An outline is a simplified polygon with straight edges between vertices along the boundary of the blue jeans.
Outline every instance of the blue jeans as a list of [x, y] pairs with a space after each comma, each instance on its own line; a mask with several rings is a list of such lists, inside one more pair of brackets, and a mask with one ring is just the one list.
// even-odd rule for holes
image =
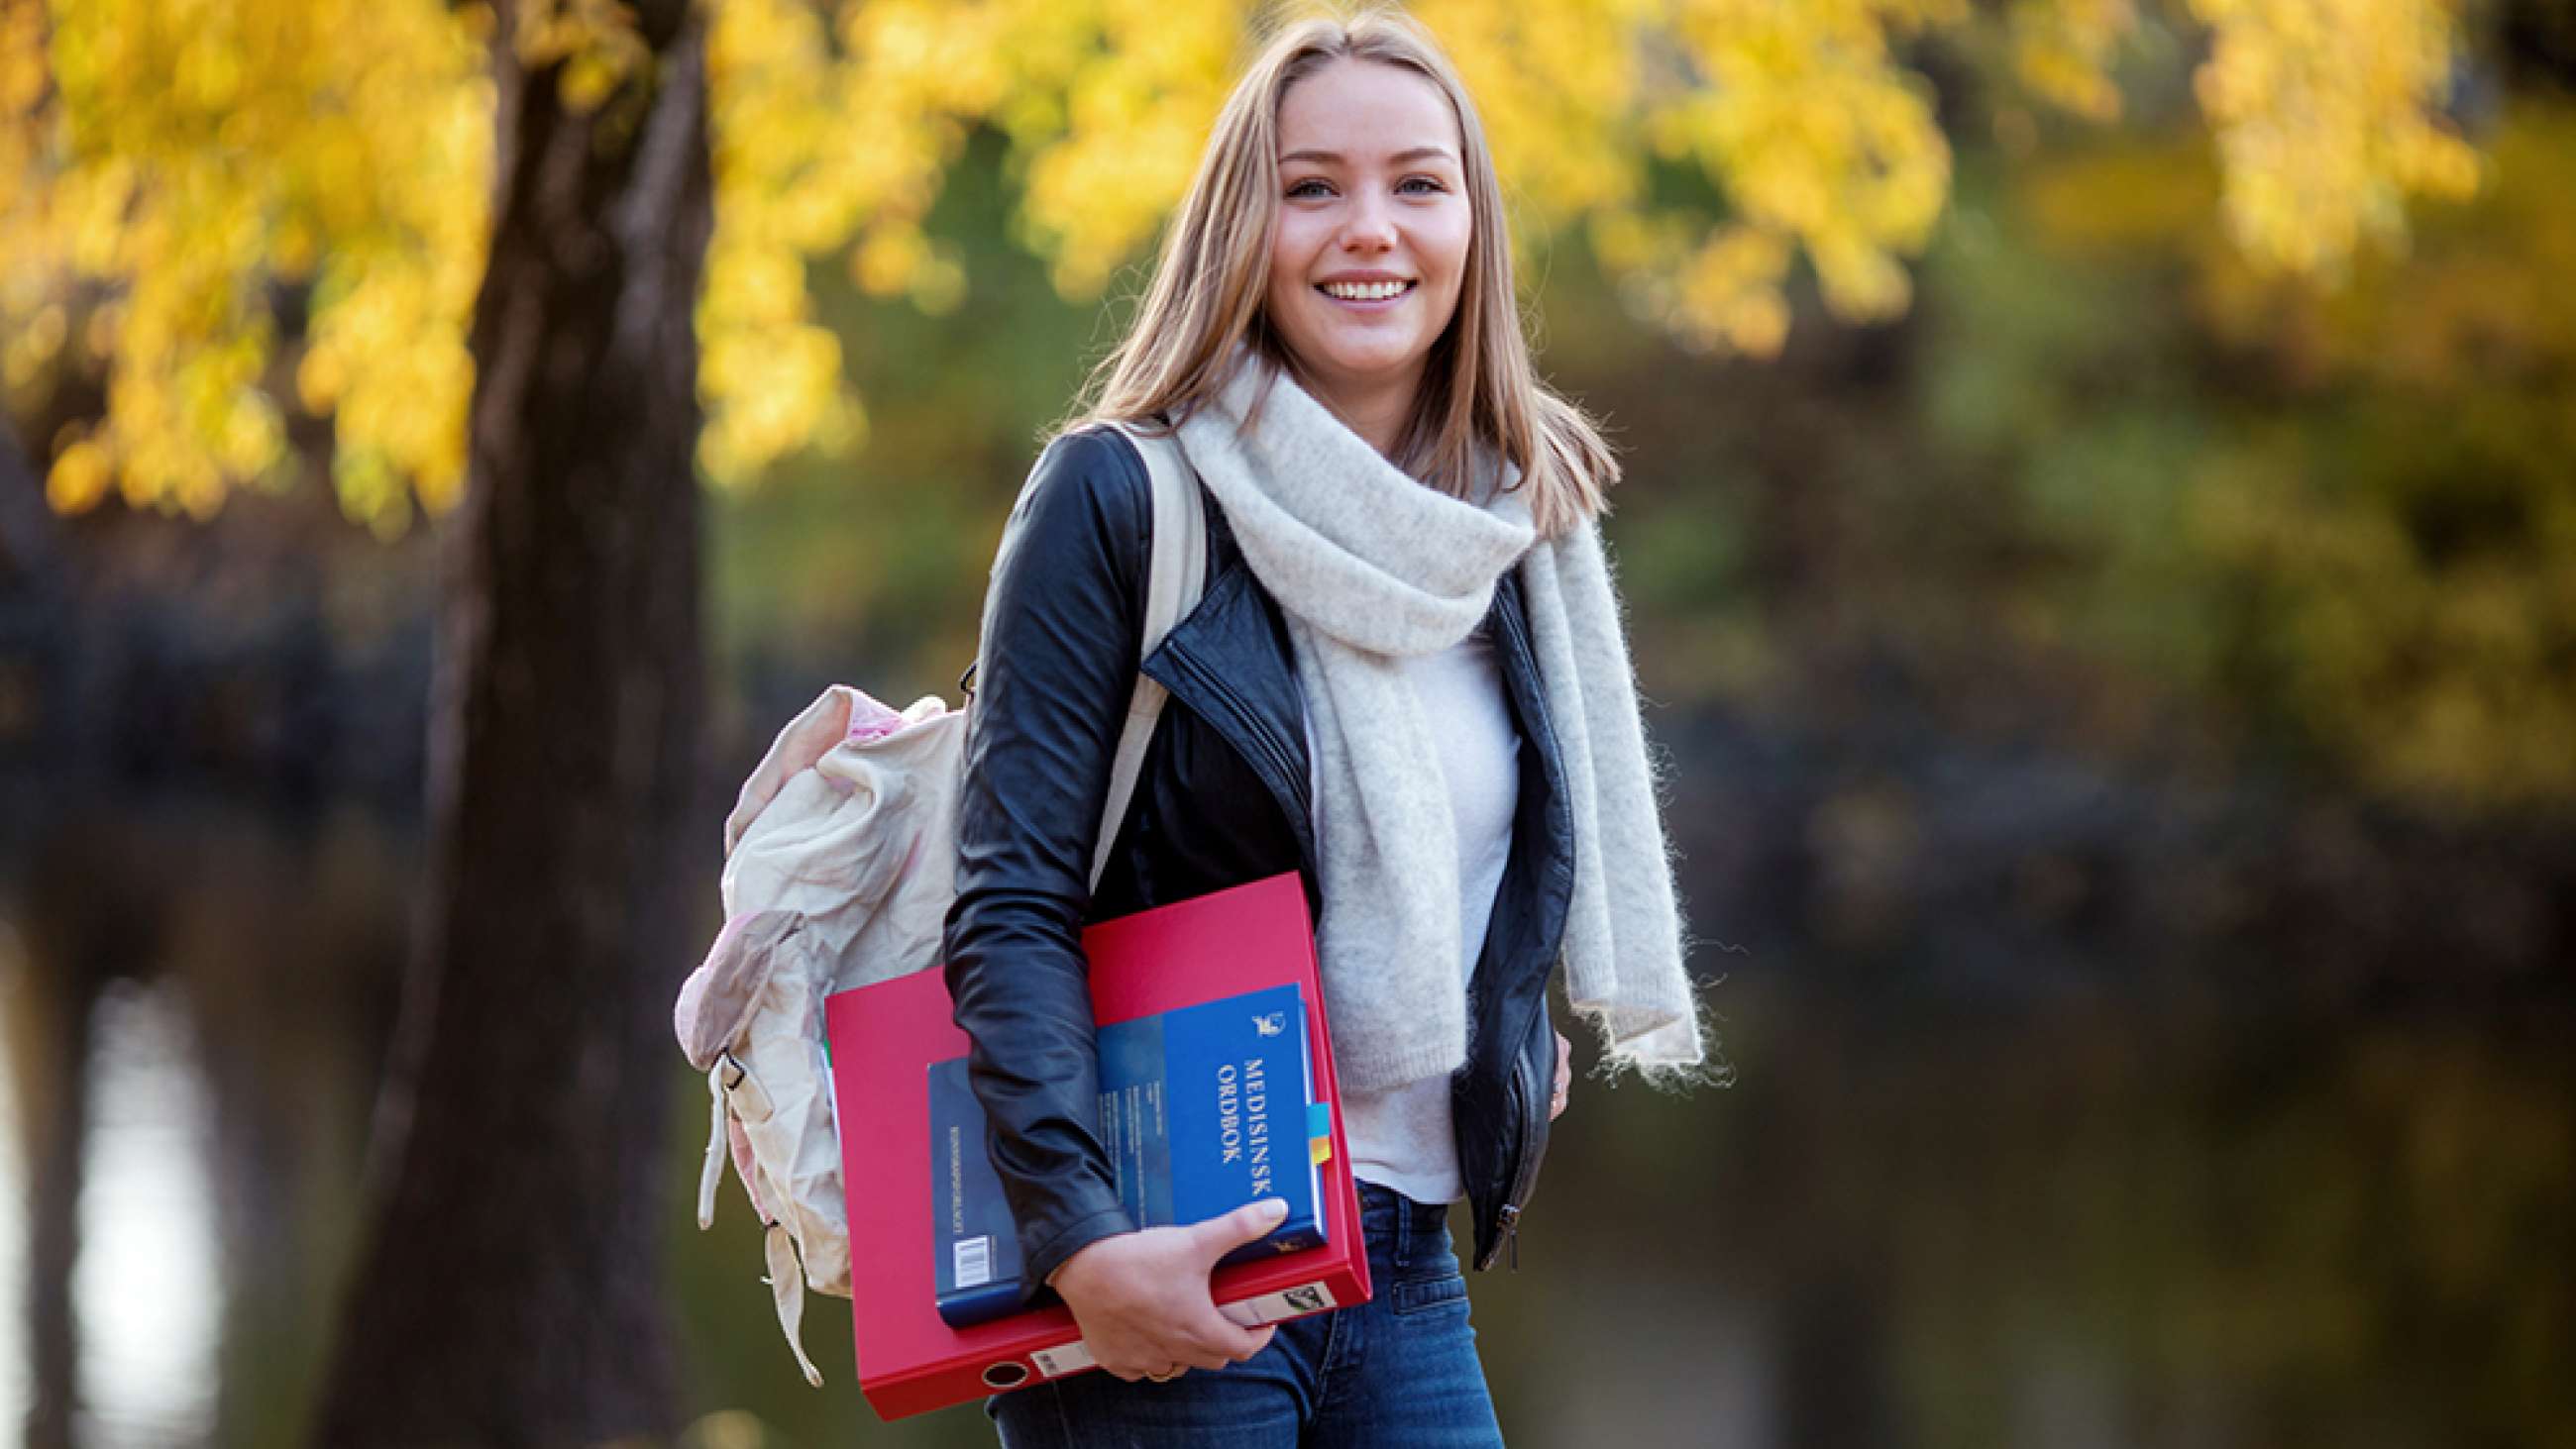
[[1403, 1449], [1499, 1449], [1503, 1442], [1476, 1349], [1464, 1277], [1446, 1226], [1447, 1207], [1417, 1203], [1379, 1184], [1358, 1183], [1373, 1292], [1368, 1302], [1279, 1324], [1271, 1342], [1250, 1360], [1218, 1370], [1192, 1369], [1170, 1382], [1124, 1381], [1097, 1369], [986, 1399], [1004, 1449], [1168, 1449], [1212, 1444], [1227, 1449], [1335, 1449], [1363, 1445]]

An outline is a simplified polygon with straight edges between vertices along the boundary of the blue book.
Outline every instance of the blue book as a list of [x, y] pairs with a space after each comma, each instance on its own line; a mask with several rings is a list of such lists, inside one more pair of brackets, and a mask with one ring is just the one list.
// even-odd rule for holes
[[[1289, 1211], [1278, 1229], [1227, 1254], [1220, 1262], [1240, 1261], [1322, 1245], [1326, 1238], [1311, 1134], [1320, 1116], [1313, 1108], [1307, 1020], [1299, 988], [1291, 983], [1104, 1026], [1098, 1034], [1101, 1139], [1113, 1166], [1121, 1199], [1140, 1228], [1201, 1221], [1267, 1196], [1283, 1198]], [[968, 1082], [966, 1059], [958, 1056], [929, 1066], [934, 1236], [939, 1315], [952, 1327], [963, 1328], [1017, 1313], [1024, 1301], [1024, 1264], [1011, 1213], [985, 1148], [986, 1120]]]

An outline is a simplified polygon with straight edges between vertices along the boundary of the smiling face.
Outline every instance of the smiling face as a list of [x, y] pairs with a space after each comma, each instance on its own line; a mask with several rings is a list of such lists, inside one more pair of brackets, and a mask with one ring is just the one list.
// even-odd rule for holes
[[1412, 405], [1426, 357], [1457, 311], [1472, 232], [1457, 118], [1433, 82], [1408, 68], [1342, 58], [1289, 86], [1279, 107], [1279, 204], [1265, 295], [1266, 314], [1285, 345], [1320, 386], [1322, 399], [1383, 451]]

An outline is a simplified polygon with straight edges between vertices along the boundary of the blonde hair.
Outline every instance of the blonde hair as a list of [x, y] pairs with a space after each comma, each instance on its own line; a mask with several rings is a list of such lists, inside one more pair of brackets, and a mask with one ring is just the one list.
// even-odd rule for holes
[[1194, 178], [1167, 232], [1145, 301], [1117, 348], [1095, 368], [1085, 390], [1092, 398], [1064, 427], [1099, 421], [1143, 422], [1159, 413], [1178, 423], [1227, 384], [1223, 371], [1240, 344], [1313, 388], [1263, 312], [1272, 234], [1279, 208], [1278, 121], [1283, 96], [1294, 83], [1344, 58], [1410, 69], [1446, 95], [1459, 125], [1471, 235], [1456, 313], [1430, 351], [1414, 408], [1390, 456], [1396, 466], [1453, 497], [1466, 495], [1480, 448], [1516, 465], [1539, 535], [1554, 538], [1599, 515], [1620, 468], [1595, 426], [1579, 408], [1550, 391], [1537, 377], [1517, 306], [1502, 195], [1480, 119], [1451, 63], [1428, 33], [1400, 12], [1372, 7], [1347, 21], [1319, 17], [1294, 24], [1271, 41], [1236, 85], [1216, 122]]

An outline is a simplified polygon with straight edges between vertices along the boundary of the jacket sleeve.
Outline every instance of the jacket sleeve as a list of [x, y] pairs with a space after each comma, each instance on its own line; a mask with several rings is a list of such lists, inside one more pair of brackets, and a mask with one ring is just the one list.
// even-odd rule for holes
[[994, 577], [969, 718], [957, 828], [956, 897], [945, 920], [943, 955], [955, 1022], [970, 1036], [969, 1079], [988, 1120], [987, 1146], [1019, 1230], [1030, 1299], [1063, 1261], [1091, 1241], [1137, 1227], [1123, 1206], [1098, 1131], [1097, 1059], [1081, 932], [1089, 913], [1089, 872], [1113, 759], [1136, 679], [1152, 513], [1149, 481], [1132, 443], [1110, 429], [1065, 434], [1041, 455], [1014, 543]]

